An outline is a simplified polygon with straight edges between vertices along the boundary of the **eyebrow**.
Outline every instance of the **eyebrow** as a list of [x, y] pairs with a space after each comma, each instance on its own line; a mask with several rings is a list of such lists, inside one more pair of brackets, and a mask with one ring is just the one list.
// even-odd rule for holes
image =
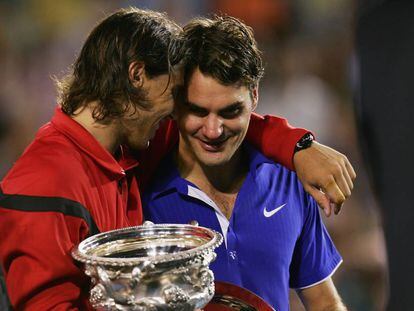
[[[219, 113], [228, 112], [232, 111], [239, 108], [243, 105], [243, 102], [239, 101], [232, 103], [224, 108], [219, 110]], [[207, 110], [207, 109], [200, 106], [195, 103], [188, 101], [187, 102], [186, 100], [185, 105], [191, 108], [194, 108], [198, 110]]]

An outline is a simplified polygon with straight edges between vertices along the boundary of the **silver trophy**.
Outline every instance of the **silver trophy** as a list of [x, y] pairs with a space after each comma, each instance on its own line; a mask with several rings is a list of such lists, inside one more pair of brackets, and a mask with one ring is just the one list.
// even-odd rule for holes
[[147, 222], [142, 226], [126, 228], [97, 234], [83, 241], [73, 250], [72, 255], [76, 260], [85, 264], [85, 273], [92, 278], [92, 288], [90, 292], [90, 300], [93, 307], [102, 310], [127, 310], [144, 311], [167, 310], [193, 310], [202, 308], [211, 300], [214, 294], [214, 276], [208, 265], [217, 257], [214, 250], [223, 242], [221, 234], [207, 228], [191, 225], [165, 224], [154, 224]]

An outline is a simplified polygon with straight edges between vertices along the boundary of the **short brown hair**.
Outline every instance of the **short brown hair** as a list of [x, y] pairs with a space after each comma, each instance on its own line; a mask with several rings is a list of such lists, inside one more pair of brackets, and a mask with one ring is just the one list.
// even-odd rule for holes
[[134, 8], [118, 10], [105, 19], [94, 28], [88, 37], [78, 57], [73, 66], [73, 73], [57, 83], [60, 93], [60, 102], [63, 111], [72, 116], [77, 109], [92, 101], [97, 101], [99, 104], [93, 112], [93, 117], [100, 121], [120, 117], [132, 106], [147, 109], [149, 105], [142, 90], [133, 86], [129, 78], [128, 70], [131, 63], [135, 61], [144, 62], [146, 75], [150, 78], [163, 74], [171, 73], [172, 67], [181, 61], [182, 33], [182, 28], [172, 21], [164, 14], [148, 10]]
[[184, 37], [186, 41], [186, 60], [184, 77], [187, 84], [194, 70], [198, 67], [202, 73], [210, 76], [216, 79], [225, 85], [241, 84], [251, 89], [257, 85], [263, 75], [264, 71], [261, 55], [254, 38], [252, 29], [236, 18], [228, 16], [215, 16], [212, 18], [197, 18], [190, 21], [184, 28]]

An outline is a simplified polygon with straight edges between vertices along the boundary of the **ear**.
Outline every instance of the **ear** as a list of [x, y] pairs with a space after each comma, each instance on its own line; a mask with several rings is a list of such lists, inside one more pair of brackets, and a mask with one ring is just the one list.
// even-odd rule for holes
[[252, 106], [252, 110], [253, 112], [256, 108], [258, 103], [259, 94], [258, 93], [258, 85], [256, 86], [251, 90]]
[[129, 66], [128, 72], [129, 78], [129, 79], [134, 87], [141, 87], [144, 79], [145, 71], [145, 67], [144, 63], [140, 62], [132, 62]]

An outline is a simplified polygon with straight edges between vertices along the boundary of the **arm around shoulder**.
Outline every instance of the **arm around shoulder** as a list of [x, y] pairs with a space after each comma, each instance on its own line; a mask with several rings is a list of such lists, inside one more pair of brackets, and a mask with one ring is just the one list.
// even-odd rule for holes
[[315, 142], [309, 148], [295, 153], [295, 148], [298, 141], [306, 134], [311, 132], [304, 129], [291, 127], [286, 119], [274, 116], [261, 116], [257, 114], [252, 114], [250, 126], [247, 135], [247, 140], [259, 149], [268, 157], [280, 163], [286, 167], [297, 172], [299, 178], [303, 184], [306, 191], [314, 197], [327, 216], [330, 216], [332, 211], [338, 214], [344, 202], [351, 194], [353, 187], [353, 181], [356, 177], [355, 171], [347, 157], [336, 150]]
[[251, 117], [251, 121], [246, 139], [264, 153], [267, 156], [280, 163], [289, 169], [294, 170], [293, 159], [294, 151], [296, 144], [308, 131], [301, 128], [294, 128], [288, 123], [286, 119], [274, 116], [268, 116], [270, 115], [263, 116], [253, 113]]
[[314, 141], [308, 149], [296, 152], [294, 156], [294, 164], [297, 174], [303, 185], [305, 190], [316, 200], [318, 204], [324, 211], [326, 216], [330, 216], [333, 210], [338, 215], [344, 202], [351, 194], [353, 187], [353, 181], [356, 177], [355, 170], [346, 156], [339, 152], [329, 147]]

